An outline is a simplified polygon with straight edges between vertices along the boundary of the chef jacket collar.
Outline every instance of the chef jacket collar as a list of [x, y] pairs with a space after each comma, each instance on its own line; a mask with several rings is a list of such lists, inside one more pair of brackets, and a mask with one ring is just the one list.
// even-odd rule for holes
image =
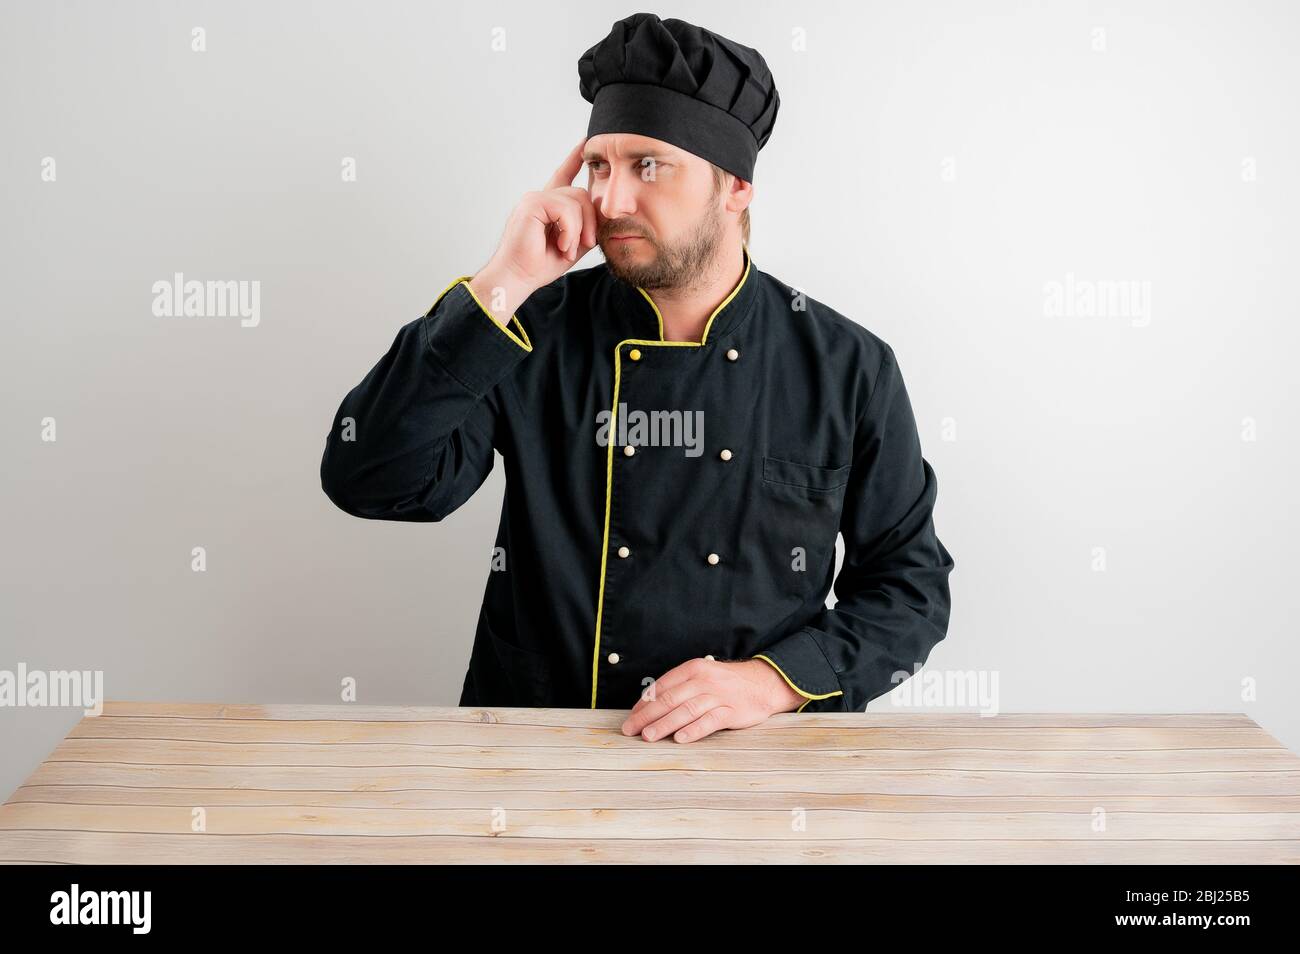
[[[736, 286], [714, 311], [706, 323], [700, 344], [706, 347], [731, 339], [741, 331], [751, 313], [758, 285], [758, 273], [746, 244], [742, 242], [744, 265], [741, 277]], [[633, 286], [615, 277], [607, 271], [607, 277], [615, 284], [617, 300], [624, 306], [623, 313], [630, 315], [635, 333], [647, 340], [664, 341], [662, 315], [647, 291], [639, 286]]]

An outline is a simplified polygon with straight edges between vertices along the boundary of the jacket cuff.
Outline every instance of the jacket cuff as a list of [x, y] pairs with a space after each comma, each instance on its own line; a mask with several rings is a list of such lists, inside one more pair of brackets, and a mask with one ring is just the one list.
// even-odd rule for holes
[[752, 658], [762, 659], [774, 667], [783, 678], [796, 692], [805, 697], [805, 702], [795, 711], [801, 711], [809, 702], [843, 695], [837, 675], [811, 633], [805, 628], [791, 634]]
[[476, 396], [482, 396], [513, 368], [533, 347], [517, 315], [513, 315], [508, 326], [501, 325], [482, 304], [469, 286], [470, 276], [461, 276], [452, 282], [437, 298], [423, 317], [425, 338], [430, 352], [446, 370]]

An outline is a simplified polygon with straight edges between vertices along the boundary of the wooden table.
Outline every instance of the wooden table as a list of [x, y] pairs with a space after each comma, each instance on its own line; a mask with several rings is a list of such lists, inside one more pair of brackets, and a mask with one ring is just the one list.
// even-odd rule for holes
[[117, 703], [81, 721], [0, 811], [0, 861], [109, 863], [360, 862], [827, 862], [1300, 863], [1300, 759], [1243, 714], [1128, 715], [875, 713], [783, 714], [754, 729], [724, 732], [691, 744], [623, 737], [619, 710]]

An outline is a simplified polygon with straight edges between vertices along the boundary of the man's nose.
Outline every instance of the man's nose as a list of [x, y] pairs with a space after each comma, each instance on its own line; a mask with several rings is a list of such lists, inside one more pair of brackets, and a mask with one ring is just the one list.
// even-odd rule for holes
[[640, 180], [634, 173], [627, 170], [611, 170], [606, 182], [600, 210], [603, 216], [608, 219], [618, 219], [634, 214], [636, 210], [636, 196]]

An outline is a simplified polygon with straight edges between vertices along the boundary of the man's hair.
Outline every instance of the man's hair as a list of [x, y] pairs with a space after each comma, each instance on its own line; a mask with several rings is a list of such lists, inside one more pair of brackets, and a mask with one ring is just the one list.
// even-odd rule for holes
[[[748, 246], [750, 235], [750, 211], [747, 206], [742, 212], [740, 218], [740, 225], [744, 243]], [[722, 186], [728, 173], [717, 165], [711, 163], [714, 179], [714, 190], [715, 196]]]

